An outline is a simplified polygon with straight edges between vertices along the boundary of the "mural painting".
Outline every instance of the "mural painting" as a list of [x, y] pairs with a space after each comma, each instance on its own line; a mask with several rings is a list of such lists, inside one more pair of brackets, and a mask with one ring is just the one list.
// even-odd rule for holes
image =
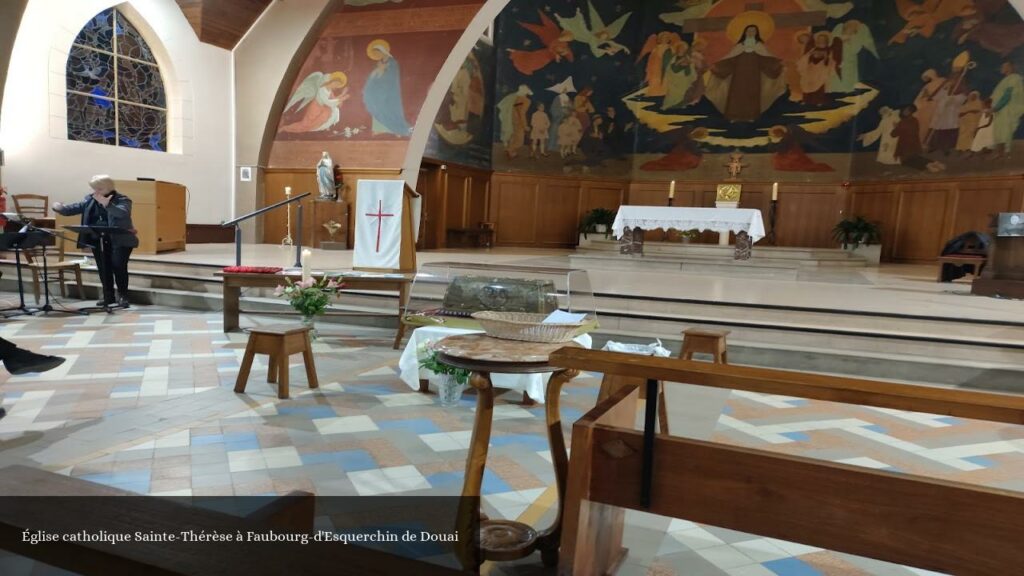
[[491, 147], [494, 119], [494, 46], [489, 38], [484, 37], [479, 40], [458, 71], [434, 120], [424, 157], [446, 162], [450, 162], [483, 169], [491, 169]]
[[793, 180], [914, 177], [923, 173], [1007, 172], [1013, 169], [1013, 140], [1020, 135], [1020, 120], [1024, 113], [1024, 89], [1019, 71], [1024, 65], [1024, 24], [1006, 0], [895, 0], [891, 2], [800, 0], [650, 0], [640, 3], [617, 0], [551, 1], [526, 0], [509, 4], [498, 24], [497, 108], [494, 150], [494, 169], [572, 173], [576, 172], [663, 179], [667, 172], [689, 172], [693, 178], [717, 178], [722, 160], [740, 150], [750, 162], [749, 177], [778, 179], [781, 171]]
[[346, 0], [328, 21], [299, 71], [282, 113], [270, 159], [270, 166], [296, 167], [313, 165], [325, 149], [343, 166], [364, 168], [400, 166], [423, 102], [436, 76], [473, 12], [455, 0]]

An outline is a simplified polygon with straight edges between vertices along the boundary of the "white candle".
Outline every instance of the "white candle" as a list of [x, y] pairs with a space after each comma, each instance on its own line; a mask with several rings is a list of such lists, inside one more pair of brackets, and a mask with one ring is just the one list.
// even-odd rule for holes
[[670, 183], [669, 195], [669, 199], [673, 199], [675, 193], [676, 181], [672, 180]]
[[291, 193], [291, 189], [292, 190], [290, 186], [286, 186], [284, 190], [285, 190], [285, 193], [286, 197], [290, 197]]
[[772, 200], [774, 201], [778, 200], [778, 192], [779, 186], [778, 182], [774, 182], [772, 188]]
[[303, 249], [301, 255], [302, 280], [307, 282], [311, 277], [311, 266], [312, 252], [308, 249]]

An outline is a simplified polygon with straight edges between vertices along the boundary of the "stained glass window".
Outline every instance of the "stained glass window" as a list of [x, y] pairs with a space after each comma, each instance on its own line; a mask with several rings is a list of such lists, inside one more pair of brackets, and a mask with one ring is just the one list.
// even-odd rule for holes
[[73, 140], [159, 151], [167, 150], [167, 99], [160, 71], [152, 52], [136, 27], [116, 9], [109, 9], [100, 13], [87, 23], [76, 38], [70, 52], [66, 68], [68, 123], [68, 139]]

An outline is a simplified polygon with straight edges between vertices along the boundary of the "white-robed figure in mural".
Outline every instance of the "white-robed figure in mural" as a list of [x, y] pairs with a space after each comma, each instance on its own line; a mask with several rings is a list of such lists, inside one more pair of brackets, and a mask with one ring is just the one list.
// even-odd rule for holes
[[398, 62], [391, 53], [389, 43], [382, 39], [374, 39], [367, 47], [367, 56], [377, 63], [366, 81], [363, 91], [363, 99], [365, 107], [373, 119], [372, 128], [374, 134], [389, 133], [404, 137], [411, 133], [412, 128], [406, 120], [402, 97], [400, 67]]
[[895, 156], [897, 138], [892, 134], [899, 120], [899, 112], [883, 105], [879, 110], [880, 119], [878, 126], [873, 130], [857, 136], [863, 146], [869, 146], [879, 141], [879, 147], [876, 157], [877, 162], [889, 165], [901, 164]]
[[305, 133], [330, 131], [340, 120], [341, 106], [349, 97], [347, 86], [347, 76], [341, 72], [328, 73], [312, 72], [298, 86], [285, 107], [285, 113], [302, 112], [301, 118], [282, 127], [280, 131], [291, 133]]
[[846, 93], [853, 92], [860, 81], [859, 63], [861, 51], [866, 51], [878, 59], [878, 53], [870, 30], [867, 25], [857, 20], [850, 20], [835, 26], [832, 32], [833, 37], [841, 41], [841, 59], [839, 69], [839, 73], [830, 79], [827, 91], [831, 93]]
[[552, 150], [558, 149], [558, 128], [567, 116], [574, 113], [574, 107], [572, 99], [568, 94], [577, 92], [574, 86], [573, 78], [570, 76], [563, 81], [546, 89], [556, 94], [550, 107], [550, 130], [547, 149]]
[[709, 72], [705, 95], [726, 118], [732, 121], [756, 121], [786, 90], [786, 83], [783, 71], [783, 62], [772, 54], [764, 43], [774, 31], [774, 21], [764, 12], [749, 11], [736, 16], [727, 26], [727, 35], [738, 42], [729, 53], [713, 65]]

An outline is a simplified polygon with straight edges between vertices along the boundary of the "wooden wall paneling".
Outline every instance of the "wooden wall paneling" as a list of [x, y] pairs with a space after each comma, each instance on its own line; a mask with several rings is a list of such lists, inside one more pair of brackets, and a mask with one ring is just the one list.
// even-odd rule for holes
[[[315, 170], [311, 169], [295, 169], [291, 170], [267, 169], [265, 173], [265, 182], [262, 206], [267, 206], [285, 199], [284, 188], [289, 185], [292, 189], [293, 196], [311, 191], [312, 195], [301, 201], [304, 207], [304, 232], [303, 245], [311, 245], [313, 238], [313, 199], [318, 193]], [[280, 244], [287, 233], [287, 208], [282, 207], [257, 217], [263, 219], [263, 243]], [[297, 204], [293, 204], [291, 212], [293, 241], [298, 242], [297, 213]]]
[[492, 180], [492, 199], [490, 207], [490, 219], [496, 226], [496, 243], [500, 245], [529, 246], [536, 242], [536, 217], [539, 184], [537, 178], [506, 175], [495, 175]]
[[809, 247], [833, 247], [832, 230], [840, 218], [843, 207], [837, 190], [838, 186], [832, 185], [796, 185], [790, 184], [780, 189], [776, 227], [777, 246]]
[[483, 222], [488, 221], [487, 208], [488, 199], [490, 188], [490, 174], [487, 172], [479, 172], [470, 181], [467, 191], [467, 205], [465, 210], [467, 227], [477, 227]]
[[186, 244], [221, 243], [234, 243], [234, 227], [224, 227], [218, 224], [186, 224]]
[[907, 262], [932, 260], [938, 256], [948, 230], [947, 215], [951, 188], [950, 184], [916, 183], [902, 186], [899, 197], [899, 205], [893, 251], [893, 260]]
[[430, 163], [424, 163], [421, 167], [416, 191], [422, 195], [421, 233], [417, 243], [417, 249], [433, 249], [441, 247], [445, 237], [443, 228], [444, 224], [443, 188], [442, 183], [443, 173], [440, 168], [440, 164]]
[[450, 170], [445, 173], [443, 181], [445, 230], [466, 227], [466, 219], [467, 197], [471, 177], [465, 174]]
[[625, 199], [626, 190], [625, 186], [618, 184], [605, 184], [598, 182], [592, 182], [588, 181], [582, 183], [580, 206], [580, 216], [581, 216], [596, 208], [606, 208], [615, 212]]
[[548, 181], [543, 183], [538, 192], [536, 219], [536, 239], [538, 244], [545, 247], [563, 247], [576, 245], [578, 238], [577, 234], [579, 221], [578, 217], [580, 203], [581, 187], [578, 183], [559, 181]]
[[879, 223], [881, 229], [882, 259], [886, 261], [891, 260], [893, 249], [898, 205], [897, 200], [898, 195], [891, 186], [883, 184], [874, 184], [861, 187], [856, 186], [852, 187], [851, 192], [850, 208], [846, 214], [850, 217], [856, 217], [860, 216], [870, 221]]
[[945, 240], [969, 231], [989, 232], [992, 216], [1000, 212], [1014, 211], [1019, 202], [1015, 202], [1020, 189], [1019, 182], [1006, 181], [1002, 182], [962, 182], [957, 185], [955, 200], [951, 213], [955, 216], [951, 231]]
[[232, 50], [270, 3], [272, 0], [176, 0], [186, 18], [202, 42], [226, 49]]

